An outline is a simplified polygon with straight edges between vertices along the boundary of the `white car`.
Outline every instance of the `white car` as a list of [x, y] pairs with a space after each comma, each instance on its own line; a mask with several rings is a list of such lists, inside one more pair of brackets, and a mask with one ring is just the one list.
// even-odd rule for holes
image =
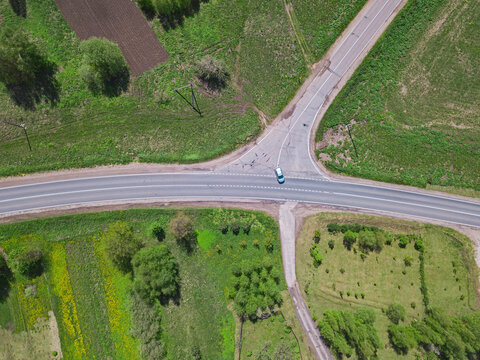
[[284, 176], [280, 167], [277, 167], [274, 172], [275, 172], [276, 177], [279, 184], [283, 184], [285, 181], [285, 180]]

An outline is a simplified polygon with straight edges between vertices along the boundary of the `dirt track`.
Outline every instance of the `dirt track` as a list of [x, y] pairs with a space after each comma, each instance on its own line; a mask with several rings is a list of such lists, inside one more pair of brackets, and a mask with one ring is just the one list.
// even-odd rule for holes
[[135, 76], [152, 68], [156, 65], [167, 60], [168, 55], [149, 26], [141, 12], [132, 0], [56, 0], [57, 6], [68, 23], [81, 41], [93, 36], [106, 38], [119, 45], [130, 67], [130, 73]]

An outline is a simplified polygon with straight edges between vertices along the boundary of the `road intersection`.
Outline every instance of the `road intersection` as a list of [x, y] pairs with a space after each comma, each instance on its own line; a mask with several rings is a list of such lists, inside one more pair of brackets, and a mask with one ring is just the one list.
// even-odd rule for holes
[[[389, 187], [381, 184], [366, 185], [330, 179], [317, 165], [312, 157], [309, 143], [317, 116], [345, 80], [345, 75], [351, 73], [401, 5], [403, 0], [371, 0], [347, 29], [342, 38], [330, 51], [324, 69], [318, 72], [295, 103], [290, 113], [281, 119], [256, 141], [256, 145], [237, 159], [212, 171], [196, 171], [177, 173], [136, 173], [120, 175], [100, 176], [27, 183], [15, 186], [0, 186], [0, 218], [70, 207], [80, 207], [111, 202], [133, 203], [144, 200], [213, 200], [250, 199], [270, 200], [283, 204], [280, 208], [280, 224], [285, 277], [299, 320], [307, 335], [318, 359], [330, 359], [331, 355], [323, 343], [301, 295], [295, 273], [295, 220], [292, 212], [297, 203], [315, 203], [344, 208], [370, 211], [475, 227], [480, 227], [480, 202]], [[281, 185], [276, 182], [272, 169], [281, 165], [286, 177], [286, 183]]]

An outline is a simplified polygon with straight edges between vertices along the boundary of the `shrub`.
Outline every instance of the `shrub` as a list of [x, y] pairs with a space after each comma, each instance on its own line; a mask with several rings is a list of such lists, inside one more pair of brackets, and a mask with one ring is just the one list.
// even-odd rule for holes
[[223, 62], [214, 58], [210, 55], [205, 55], [197, 64], [197, 73], [199, 77], [208, 87], [212, 89], [217, 90], [224, 88], [229, 78], [229, 74], [225, 65]]
[[399, 242], [398, 244], [400, 248], [404, 248], [408, 245], [409, 241], [408, 237], [404, 235], [400, 235], [399, 238]]
[[344, 246], [349, 250], [351, 250], [352, 245], [356, 242], [358, 235], [358, 234], [349, 230], [345, 232], [343, 242]]
[[333, 250], [335, 245], [335, 241], [332, 239], [331, 238], [328, 242], [328, 245], [331, 250]]
[[87, 84], [88, 88], [95, 93], [101, 92], [109, 96], [117, 96], [123, 91], [127, 89], [129, 81], [129, 68], [119, 47], [115, 44], [104, 38], [92, 37], [80, 43], [80, 49], [83, 54], [82, 62], [79, 71], [82, 78]]
[[351, 296], [351, 292], [349, 291], [347, 291], [347, 296]]
[[344, 274], [345, 273], [345, 269], [343, 268], [340, 269], [341, 274]]
[[178, 294], [179, 288], [179, 273], [178, 264], [176, 260], [165, 245], [161, 244], [153, 247], [144, 248], [136, 253], [132, 261], [134, 273], [134, 277], [133, 288], [136, 294], [148, 301], [152, 301], [157, 299], [164, 303]]
[[152, 227], [152, 235], [159, 241], [163, 241], [165, 238], [165, 231], [163, 227], [159, 224], [154, 224]]
[[313, 237], [313, 241], [317, 244], [319, 243], [321, 238], [321, 234], [320, 230], [315, 230], [314, 236]]
[[240, 243], [241, 248], [244, 249], [247, 247], [247, 244], [245, 240], [242, 240]]
[[224, 221], [221, 221], [219, 225], [219, 230], [223, 233], [221, 234], [226, 234], [228, 231], [229, 227], [228, 222]]
[[415, 242], [414, 246], [416, 250], [421, 251], [425, 250], [424, 249], [424, 245], [422, 239], [417, 239]]
[[410, 306], [411, 306], [412, 309], [415, 309], [416, 307], [416, 303], [415, 302], [411, 302]]
[[251, 221], [242, 219], [241, 226], [244, 233], [244, 234], [248, 235], [250, 233], [252, 224]]
[[402, 305], [393, 303], [389, 306], [386, 312], [386, 314], [390, 321], [394, 323], [395, 324], [397, 324], [405, 319], [405, 315], [406, 313], [404, 308]]
[[255, 239], [254, 241], [253, 239], [253, 246], [257, 248], [259, 248], [260, 244], [259, 245], [259, 240]]
[[405, 266], [411, 266], [413, 262], [413, 258], [411, 256], [407, 256], [404, 258], [404, 262]]
[[321, 265], [323, 259], [323, 255], [320, 253], [320, 249], [318, 247], [316, 243], [313, 243], [310, 249], [310, 254], [313, 259], [313, 263], [315, 267], [317, 267]]
[[274, 247], [273, 239], [269, 237], [267, 237], [265, 241], [265, 247], [268, 252], [272, 252]]
[[135, 235], [131, 224], [123, 221], [118, 221], [110, 225], [108, 231], [105, 233], [104, 238], [107, 256], [119, 270], [125, 273], [131, 270], [131, 261], [136, 252], [141, 248], [141, 244]]
[[180, 211], [175, 217], [170, 220], [169, 225], [170, 232], [174, 235], [175, 239], [180, 246], [185, 250], [189, 252], [195, 248], [197, 241], [197, 233], [194, 228], [193, 224], [190, 218], [185, 215]]
[[366, 298], [365, 297], [365, 293], [362, 292], [361, 295], [362, 299]]
[[342, 298], [343, 298], [344, 292], [343, 290], [340, 290], [339, 293]]
[[361, 252], [360, 255], [360, 256], [363, 262], [366, 258], [367, 256], [365, 253]]
[[231, 229], [233, 234], [236, 235], [238, 235], [240, 231], [240, 226], [238, 222], [237, 221], [233, 221], [231, 225]]

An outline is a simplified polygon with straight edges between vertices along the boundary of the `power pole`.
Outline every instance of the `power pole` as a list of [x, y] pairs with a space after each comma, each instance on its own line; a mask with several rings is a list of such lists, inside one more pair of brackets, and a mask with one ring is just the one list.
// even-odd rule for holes
[[349, 135], [350, 138], [354, 147], [355, 152], [357, 160], [358, 160], [358, 154], [357, 149], [352, 136], [351, 133], [350, 129], [352, 125], [353, 124], [347, 124], [346, 127], [348, 131]]
[[[197, 101], [196, 97], [194, 93], [193, 85], [191, 82], [190, 84], [173, 90], [186, 101], [192, 108], [195, 111], [201, 116], [202, 116], [202, 114]], [[188, 87], [190, 87], [191, 93], [191, 100], [189, 100], [184, 96], [182, 94], [179, 90], [182, 90]]]
[[6, 124], [20, 128], [22, 128], [26, 137], [28, 145], [30, 151], [32, 151], [32, 150], [28, 135], [26, 128], [26, 125], [22, 123], [22, 124], [18, 125], [20, 124], [11, 123], [6, 121], [4, 121]]

